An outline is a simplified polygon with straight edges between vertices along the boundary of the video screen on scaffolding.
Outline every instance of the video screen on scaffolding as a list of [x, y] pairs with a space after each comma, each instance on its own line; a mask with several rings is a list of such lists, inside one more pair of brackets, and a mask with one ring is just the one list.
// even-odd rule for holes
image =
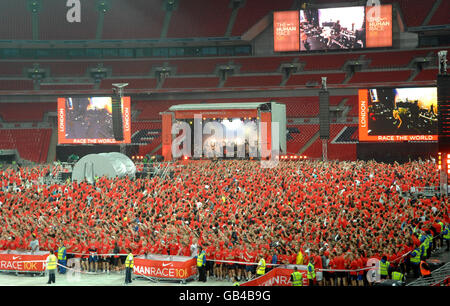
[[373, 7], [358, 6], [331, 8], [309, 9], [297, 11], [283, 11], [274, 13], [274, 51], [278, 52], [293, 51], [300, 51], [360, 49], [365, 48], [388, 47], [392, 47], [392, 5], [373, 6]]
[[388, 88], [366, 89], [359, 90], [359, 141], [437, 141], [438, 127], [437, 102], [437, 87], [416, 87], [414, 88]]
[[123, 141], [119, 141], [115, 140], [113, 129], [112, 104], [112, 97], [100, 97], [95, 96], [91, 97], [74, 97], [58, 98], [58, 144], [114, 144], [131, 143], [131, 129], [130, 122], [131, 118], [130, 97], [123, 97], [121, 101], [122, 105]]

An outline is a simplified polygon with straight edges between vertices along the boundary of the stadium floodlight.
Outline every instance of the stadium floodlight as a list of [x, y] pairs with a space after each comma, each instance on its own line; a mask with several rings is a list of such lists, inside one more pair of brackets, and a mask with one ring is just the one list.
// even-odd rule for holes
[[119, 96], [120, 97], [124, 96], [123, 95], [123, 91], [124, 87], [125, 87], [129, 84], [127, 83], [114, 83], [111, 85], [117, 88], [117, 89], [112, 88], [114, 89], [112, 90], [116, 91], [116, 89]]

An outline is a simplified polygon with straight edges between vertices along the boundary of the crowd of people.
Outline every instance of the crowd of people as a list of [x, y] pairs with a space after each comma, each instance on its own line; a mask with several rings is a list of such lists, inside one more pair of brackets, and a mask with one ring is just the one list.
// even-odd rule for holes
[[69, 257], [80, 258], [83, 271], [111, 271], [123, 268], [124, 260], [129, 250], [136, 256], [147, 254], [163, 254], [189, 256], [197, 256], [200, 246], [206, 255], [206, 272], [208, 276], [223, 280], [246, 280], [256, 276], [257, 262], [263, 257], [268, 264], [266, 270], [280, 264], [314, 264], [315, 270], [334, 269], [339, 272], [328, 271], [321, 273], [321, 283], [327, 285], [363, 285], [362, 272], [343, 272], [339, 270], [356, 270], [366, 267], [369, 258], [387, 259], [393, 267], [404, 267], [408, 254], [421, 244], [420, 234], [440, 235], [440, 228], [436, 224], [449, 224], [447, 198], [436, 195], [432, 197], [409, 196], [411, 188], [440, 185], [436, 164], [430, 161], [414, 161], [402, 164], [388, 164], [371, 161], [327, 162], [307, 160], [280, 162], [275, 168], [261, 168], [258, 161], [220, 160], [216, 161], [181, 161], [173, 163], [173, 176], [169, 178], [154, 177], [145, 179], [114, 178], [98, 178], [94, 185], [83, 182], [43, 184], [41, 179], [53, 170], [49, 167], [0, 169], [0, 250], [29, 250], [31, 241], [39, 240], [39, 250], [56, 250], [63, 245]]

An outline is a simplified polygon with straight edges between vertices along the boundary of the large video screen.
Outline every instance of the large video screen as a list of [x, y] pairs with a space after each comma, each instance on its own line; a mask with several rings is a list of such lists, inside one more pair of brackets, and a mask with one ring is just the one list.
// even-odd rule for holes
[[438, 122], [437, 115], [437, 87], [415, 88], [388, 88], [366, 89], [359, 90], [359, 141], [437, 141]]
[[365, 9], [362, 5], [355, 7], [330, 8], [324, 9], [310, 9], [300, 11], [300, 19], [301, 51], [336, 49], [356, 49], [365, 48], [366, 43], [365, 34]]
[[[310, 9], [301, 10], [299, 13], [296, 11], [274, 12], [274, 51], [278, 52], [285, 51], [341, 50], [346, 49], [356, 49], [380, 47], [392, 47], [392, 5], [382, 5], [369, 7], [359, 6], [332, 8]], [[298, 22], [293, 21], [295, 16], [299, 18]], [[294, 44], [294, 40], [298, 40], [298, 44]], [[297, 26], [300, 31], [295, 31]]]
[[115, 141], [113, 129], [112, 102], [112, 97], [69, 97], [65, 98], [58, 98], [58, 144], [118, 144], [131, 142], [131, 127], [130, 122], [131, 118], [130, 97], [123, 97], [121, 101], [122, 105], [123, 133], [124, 141]]

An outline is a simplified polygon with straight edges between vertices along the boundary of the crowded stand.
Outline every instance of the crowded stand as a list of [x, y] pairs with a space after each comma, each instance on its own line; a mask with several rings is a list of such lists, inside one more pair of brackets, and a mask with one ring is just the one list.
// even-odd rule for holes
[[[121, 269], [126, 251], [131, 248], [133, 254], [193, 255], [192, 245], [202, 246], [206, 253], [210, 277], [232, 280], [235, 275], [242, 280], [247, 280], [254, 276], [256, 264], [261, 256], [274, 265], [285, 264], [307, 264], [313, 262], [318, 272], [325, 269], [321, 283], [328, 285], [367, 283], [366, 279], [354, 275], [363, 275], [369, 259], [386, 257], [392, 268], [400, 268], [405, 272], [412, 269], [410, 252], [421, 245], [424, 235], [434, 237], [427, 254], [435, 248], [443, 247], [441, 223], [448, 227], [449, 218], [446, 198], [436, 195], [430, 198], [410, 196], [410, 191], [414, 188], [437, 185], [438, 175], [435, 164], [430, 161], [418, 161], [393, 165], [368, 161], [347, 162], [287, 161], [272, 169], [261, 169], [259, 163], [250, 161], [218, 161], [177, 162], [173, 164], [174, 176], [169, 179], [154, 178], [133, 180], [98, 178], [94, 184], [71, 182], [47, 185], [42, 184], [42, 179], [51, 171], [50, 167], [7, 169], [1, 170], [1, 250], [30, 250], [30, 242], [38, 238], [40, 250], [56, 250], [64, 244], [70, 257], [80, 258], [85, 272], [107, 272]], [[109, 269], [102, 263], [111, 263]]]

